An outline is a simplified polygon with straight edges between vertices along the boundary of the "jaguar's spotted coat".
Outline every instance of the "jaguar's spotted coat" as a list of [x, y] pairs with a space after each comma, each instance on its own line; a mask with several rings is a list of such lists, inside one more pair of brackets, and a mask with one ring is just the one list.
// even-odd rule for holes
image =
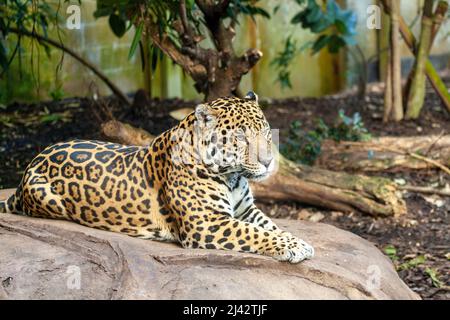
[[[251, 91], [245, 99], [223, 98], [201, 105], [175, 127], [158, 136], [149, 147], [126, 146], [104, 142], [75, 140], [50, 146], [38, 155], [29, 165], [15, 194], [6, 201], [0, 202], [0, 211], [27, 215], [35, 217], [71, 220], [86, 226], [123, 233], [140, 238], [180, 242], [183, 247], [232, 250], [268, 255], [280, 260], [295, 263], [313, 256], [313, 248], [289, 233], [282, 231], [254, 205], [247, 179], [261, 179], [268, 175], [273, 168], [274, 162], [271, 152], [271, 137], [269, 125], [257, 103], [257, 96]], [[252, 157], [252, 149], [257, 151], [257, 157]]]

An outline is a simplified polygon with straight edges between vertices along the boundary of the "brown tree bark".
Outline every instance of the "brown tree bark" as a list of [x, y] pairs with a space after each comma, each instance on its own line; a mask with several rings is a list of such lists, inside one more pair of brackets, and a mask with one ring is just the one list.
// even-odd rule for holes
[[401, 56], [399, 42], [400, 35], [399, 28], [400, 0], [391, 0], [391, 7], [392, 8], [391, 15], [391, 69], [392, 91], [392, 117], [394, 121], [399, 121], [403, 119], [403, 104], [402, 97], [401, 74]]
[[230, 4], [229, 0], [218, 1], [200, 0], [195, 1], [205, 20], [214, 48], [207, 48], [200, 46], [200, 42], [204, 39], [203, 35], [197, 33], [188, 21], [185, 1], [181, 0], [179, 4], [179, 19], [174, 22], [172, 26], [178, 34], [181, 41], [180, 47], [167, 35], [160, 32], [159, 26], [150, 16], [146, 15], [145, 9], [142, 4], [141, 9], [148, 34], [153, 42], [157, 46], [172, 60], [179, 65], [194, 80], [197, 91], [205, 94], [205, 100], [210, 101], [220, 97], [232, 95], [237, 90], [241, 79], [259, 60], [262, 56], [262, 52], [256, 49], [250, 49], [240, 56], [235, 53], [233, 46], [233, 41], [235, 34], [235, 20], [225, 24], [226, 11]]
[[[279, 155], [279, 170], [269, 179], [259, 183], [252, 183], [252, 188], [255, 198], [266, 200], [285, 200], [296, 201], [340, 211], [349, 212], [357, 210], [375, 216], [385, 216], [402, 214], [406, 212], [406, 206], [403, 200], [396, 193], [397, 189], [396, 184], [388, 179], [375, 177], [368, 177], [360, 175], [353, 175], [296, 164]], [[102, 133], [108, 138], [124, 144], [139, 145], [148, 145], [153, 136], [140, 129], [116, 121], [105, 123], [102, 127]]]
[[384, 80], [385, 84], [384, 99], [383, 120], [383, 122], [388, 122], [391, 120], [392, 116], [392, 108], [393, 104], [392, 97], [392, 76], [391, 59], [391, 55], [388, 51], [387, 56], [388, 60], [386, 66], [386, 76]]

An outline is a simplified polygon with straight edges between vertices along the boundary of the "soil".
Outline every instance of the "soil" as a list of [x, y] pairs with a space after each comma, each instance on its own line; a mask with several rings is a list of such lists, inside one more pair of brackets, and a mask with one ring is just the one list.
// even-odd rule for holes
[[[405, 192], [404, 196], [408, 206], [408, 214], [398, 218], [375, 218], [356, 212], [348, 214], [328, 211], [320, 208], [307, 207], [297, 203], [269, 203], [259, 202], [259, 206], [272, 217], [292, 219], [303, 219], [328, 223], [355, 233], [372, 242], [384, 252], [390, 247], [390, 256], [399, 270], [399, 274], [408, 285], [425, 299], [449, 299], [450, 251], [449, 227], [450, 199]], [[145, 129], [153, 134], [158, 134], [174, 125], [176, 121], [168, 116], [168, 111], [183, 107], [192, 107], [197, 102], [174, 99], [164, 100], [151, 100], [147, 107], [124, 108], [119, 105], [116, 100], [109, 98], [99, 101], [94, 101], [84, 98], [72, 98], [60, 101], [31, 104], [13, 103], [0, 112], [0, 188], [16, 187], [24, 170], [33, 157], [50, 144], [74, 138], [102, 139], [99, 130], [100, 123], [110, 118], [111, 112], [117, 119]], [[450, 117], [434, 93], [429, 92], [420, 120], [386, 124], [381, 121], [382, 113], [382, 94], [373, 90], [363, 101], [352, 95], [333, 96], [322, 98], [315, 98], [272, 100], [261, 100], [264, 111], [273, 128], [280, 128], [280, 141], [284, 142], [290, 121], [300, 120], [304, 129], [314, 129], [316, 119], [322, 118], [328, 126], [335, 122], [340, 108], [348, 115], [359, 111], [366, 127], [373, 136], [382, 136], [386, 135], [403, 136], [450, 133]], [[414, 171], [378, 174], [395, 179], [404, 179], [408, 184], [425, 186], [450, 184], [450, 177], [439, 170]], [[423, 255], [426, 261], [418, 265], [413, 265], [412, 260]]]

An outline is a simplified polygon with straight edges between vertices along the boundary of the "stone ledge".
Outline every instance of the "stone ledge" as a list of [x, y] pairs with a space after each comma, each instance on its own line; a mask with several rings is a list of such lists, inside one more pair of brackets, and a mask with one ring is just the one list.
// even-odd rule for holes
[[[316, 255], [314, 259], [295, 265], [278, 262], [268, 257], [228, 251], [192, 249], [184, 249], [176, 244], [137, 239], [123, 235], [85, 227], [66, 221], [47, 220], [0, 213], [0, 299], [420, 299], [418, 295], [411, 291], [398, 276], [391, 262], [371, 243], [351, 233], [326, 224], [287, 220], [275, 220], [280, 226], [309, 242], [315, 247]], [[70, 288], [77, 285], [73, 277], [79, 270], [81, 276], [80, 289]], [[378, 287], [368, 288], [367, 283], [379, 274]], [[0, 191], [0, 200], [12, 191]]]

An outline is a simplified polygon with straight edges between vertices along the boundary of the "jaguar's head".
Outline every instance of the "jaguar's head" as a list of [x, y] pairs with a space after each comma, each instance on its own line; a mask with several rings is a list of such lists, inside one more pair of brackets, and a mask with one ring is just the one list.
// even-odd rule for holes
[[198, 137], [198, 144], [201, 148], [201, 159], [211, 173], [224, 174], [239, 173], [251, 180], [260, 180], [266, 178], [274, 169], [275, 163], [272, 147], [272, 133], [268, 122], [258, 104], [258, 98], [255, 93], [249, 92], [244, 99], [232, 97], [226, 98], [220, 98], [209, 103], [198, 105], [195, 110], [194, 134]]

